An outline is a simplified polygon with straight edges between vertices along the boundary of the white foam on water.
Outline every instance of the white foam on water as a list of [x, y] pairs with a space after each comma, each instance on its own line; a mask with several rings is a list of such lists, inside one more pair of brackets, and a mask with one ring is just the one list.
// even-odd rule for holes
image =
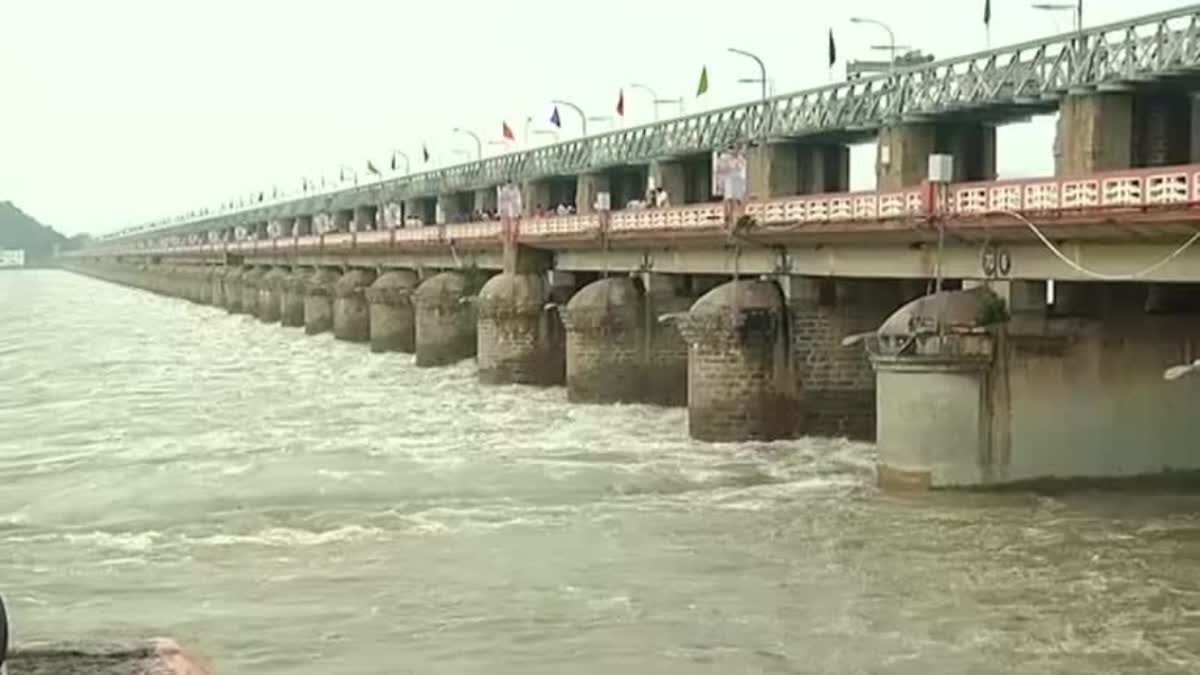
[[273, 527], [249, 534], [220, 534], [198, 537], [184, 537], [187, 544], [191, 546], [225, 546], [256, 545], [287, 548], [296, 547], [313, 547], [339, 543], [377, 539], [385, 535], [384, 531], [378, 528], [355, 525], [347, 525], [336, 528], [322, 531], [312, 531], [293, 528]]
[[85, 534], [65, 534], [63, 539], [70, 544], [103, 548], [108, 548], [134, 552], [142, 552], [150, 550], [155, 544], [163, 538], [163, 534], [157, 531], [116, 533], [97, 531]]

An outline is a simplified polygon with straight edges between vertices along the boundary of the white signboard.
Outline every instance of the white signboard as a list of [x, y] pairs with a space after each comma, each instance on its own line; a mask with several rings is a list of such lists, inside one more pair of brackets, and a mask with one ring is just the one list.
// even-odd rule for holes
[[594, 210], [603, 212], [611, 210], [611, 193], [607, 191], [602, 191], [597, 193], [594, 206]]

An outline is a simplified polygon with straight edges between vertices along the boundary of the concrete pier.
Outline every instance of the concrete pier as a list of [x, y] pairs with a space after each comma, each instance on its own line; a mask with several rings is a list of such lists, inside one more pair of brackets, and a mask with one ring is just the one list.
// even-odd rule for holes
[[199, 268], [199, 275], [198, 282], [201, 286], [199, 294], [201, 304], [211, 305], [216, 304], [214, 301], [214, 293], [213, 280], [220, 271], [219, 267], [208, 265], [204, 265]]
[[308, 271], [301, 268], [297, 268], [291, 271], [285, 272], [280, 281], [281, 296], [280, 321], [283, 326], [292, 327], [303, 327], [305, 323], [305, 314], [304, 310], [307, 282], [311, 275]]
[[478, 324], [478, 347], [479, 381], [488, 384], [527, 384], [545, 386], [563, 383], [565, 372], [565, 342], [560, 320], [547, 303], [551, 300], [550, 288], [544, 274], [532, 273], [519, 274], [503, 273], [491, 278], [481, 289], [477, 306]]
[[280, 322], [283, 290], [283, 285], [287, 278], [287, 274], [284, 268], [278, 267], [272, 267], [264, 276], [260, 284], [257, 308], [257, 315], [260, 320], [269, 323], [275, 323]]
[[449, 365], [475, 356], [477, 347], [477, 335], [475, 307], [466, 276], [459, 272], [449, 271], [435, 275], [421, 283], [413, 296], [415, 309], [415, 341], [416, 365], [422, 367]]
[[331, 330], [333, 326], [333, 300], [334, 286], [341, 275], [330, 268], [319, 267], [306, 279], [304, 306], [304, 325], [306, 334], [312, 335]]
[[566, 332], [566, 384], [569, 401], [594, 403], [635, 402], [681, 406], [687, 404], [687, 344], [679, 334], [674, 321], [659, 321], [661, 315], [685, 311], [692, 302], [677, 292], [678, 278], [644, 274], [640, 280], [625, 276], [602, 279], [585, 286], [560, 311]]
[[775, 283], [756, 280], [737, 280], [720, 285], [697, 300], [687, 315], [678, 319], [680, 331], [689, 344], [688, 418], [690, 435], [698, 440], [728, 442], [790, 438], [797, 435], [800, 421], [800, 404], [792, 367], [788, 333], [789, 320], [782, 293]]
[[242, 313], [242, 279], [244, 268], [239, 265], [232, 265], [227, 267], [223, 280], [224, 297], [225, 301], [224, 307], [230, 314]]
[[[1146, 314], [1149, 285], [1092, 283], [1083, 292], [1097, 296], [1086, 314], [1064, 317], [1047, 316], [1044, 311], [1022, 311], [1010, 286], [1009, 312], [997, 295], [984, 287], [923, 298], [900, 309], [883, 324], [873, 360], [878, 374], [879, 438], [879, 482], [885, 489], [905, 491], [1088, 479], [1143, 478], [1200, 471], [1195, 439], [1200, 430], [1193, 404], [1200, 392], [1200, 378], [1164, 381], [1164, 368], [1191, 360], [1200, 350], [1200, 317], [1193, 314]], [[909, 329], [929, 316], [941, 316], [947, 328], [943, 335]]]
[[918, 185], [928, 176], [928, 156], [935, 153], [948, 154], [954, 157], [953, 169], [955, 181], [995, 180], [996, 174], [996, 127], [985, 123], [971, 122], [913, 122], [884, 127], [880, 132], [877, 151], [877, 185], [881, 191], [893, 191]]
[[211, 268], [211, 272], [209, 276], [211, 304], [215, 307], [226, 307], [226, 300], [224, 279], [228, 271], [227, 267], [218, 265]]
[[365, 291], [375, 280], [375, 272], [362, 269], [351, 269], [342, 275], [334, 285], [333, 330], [335, 337], [340, 340], [356, 342], [367, 342], [370, 338], [370, 315]]
[[415, 352], [415, 313], [412, 297], [419, 283], [415, 272], [403, 270], [387, 272], [381, 276], [365, 291], [369, 307], [370, 348], [373, 353], [395, 351], [410, 353]]
[[258, 311], [259, 293], [266, 270], [261, 267], [252, 267], [242, 275], [242, 312], [254, 316], [258, 316]]

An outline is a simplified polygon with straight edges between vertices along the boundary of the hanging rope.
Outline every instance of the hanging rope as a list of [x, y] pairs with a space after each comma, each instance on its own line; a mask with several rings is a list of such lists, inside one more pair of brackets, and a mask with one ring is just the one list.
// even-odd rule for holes
[[1081, 274], [1094, 279], [1108, 281], [1127, 281], [1139, 279], [1152, 274], [1168, 264], [1182, 254], [1200, 239], [1200, 230], [1195, 233], [1181, 245], [1168, 255], [1155, 263], [1134, 272], [1117, 274], [1105, 273], [1090, 269], [1072, 260], [1050, 241], [1048, 237], [1035, 225], [1022, 215], [1014, 211], [1003, 209], [995, 209], [992, 213], [1007, 215], [1016, 219], [1026, 225], [1044, 245], [1062, 262]]

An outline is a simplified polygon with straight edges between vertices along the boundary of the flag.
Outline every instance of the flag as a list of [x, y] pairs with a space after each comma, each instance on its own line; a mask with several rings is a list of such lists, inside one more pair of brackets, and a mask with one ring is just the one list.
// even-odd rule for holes
[[837, 53], [835, 40], [831, 29], [829, 29], [828, 38], [828, 59], [829, 67], [832, 68], [837, 60]]
[[397, 168], [397, 155], [393, 152], [390, 163], [390, 169], [394, 172]]
[[700, 96], [706, 93], [709, 87], [708, 80], [708, 75], [706, 66], [704, 66], [701, 73], [696, 95]]
[[339, 181], [345, 181], [346, 177], [345, 170], [344, 168], [340, 168], [339, 171]]
[[260, 192], [258, 198], [258, 200], [261, 204], [261, 202], [265, 201], [265, 192]]
[[377, 175], [381, 175], [381, 173], [373, 164], [369, 159], [367, 163], [367, 168], [368, 172]]
[[502, 135], [506, 140], [513, 141], [515, 140], [515, 136], [513, 131], [506, 122], [502, 122]]
[[990, 0], [985, 0], [985, 5], [984, 10], [983, 21], [985, 25], [990, 27], [991, 11], [991, 5]]
[[618, 115], [623, 117], [625, 109], [623, 89], [620, 89], [618, 101], [616, 107], [616, 111]]
[[430, 159], [430, 155], [428, 151], [427, 146], [423, 144], [422, 148], [423, 154], [424, 163], [428, 163]]
[[558, 107], [556, 105], [553, 110], [552, 114], [550, 118], [550, 123], [554, 125], [557, 128], [561, 128], [561, 120]]

